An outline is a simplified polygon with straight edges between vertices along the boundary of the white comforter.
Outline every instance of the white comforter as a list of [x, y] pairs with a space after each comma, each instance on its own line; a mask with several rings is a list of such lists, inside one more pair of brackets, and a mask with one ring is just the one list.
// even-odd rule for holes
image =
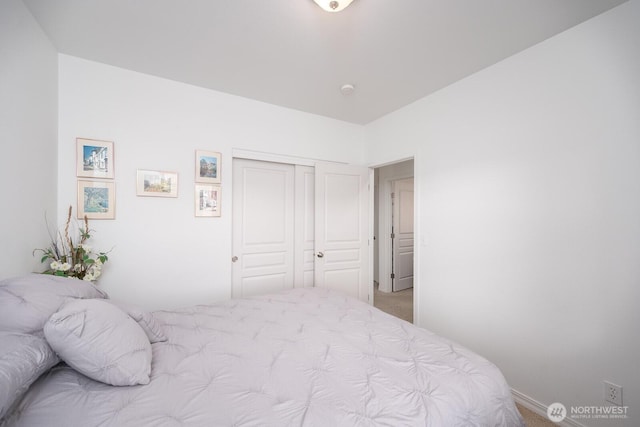
[[299, 289], [287, 293], [244, 299], [174, 311], [155, 312], [156, 317], [163, 322], [168, 341], [154, 344], [151, 383], [143, 386], [115, 387], [93, 381], [63, 365], [54, 369], [35, 383], [19, 406], [19, 415], [10, 421], [17, 426], [372, 426], [524, 426], [505, 381], [496, 366], [465, 348], [353, 299], [320, 289]]

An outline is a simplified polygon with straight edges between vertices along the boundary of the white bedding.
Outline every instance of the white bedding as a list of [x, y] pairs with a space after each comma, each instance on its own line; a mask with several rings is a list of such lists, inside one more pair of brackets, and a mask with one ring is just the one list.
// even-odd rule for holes
[[471, 351], [356, 300], [320, 288], [294, 290], [281, 294], [243, 299], [173, 311], [156, 312], [155, 316], [163, 323], [167, 341], [153, 344], [151, 382], [147, 385], [116, 387], [93, 381], [64, 365], [58, 366], [35, 382], [6, 425], [14, 426], [374, 426], [524, 426], [504, 378], [496, 366]]

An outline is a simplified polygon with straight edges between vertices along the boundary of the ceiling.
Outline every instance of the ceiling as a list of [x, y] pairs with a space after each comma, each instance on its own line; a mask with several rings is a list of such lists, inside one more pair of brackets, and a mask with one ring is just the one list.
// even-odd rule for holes
[[[365, 124], [624, 2], [619, 0], [356, 0], [341, 13], [327, 13], [310, 0], [23, 0], [59, 52], [66, 54], [290, 108], [359, 124]], [[353, 83], [355, 91], [349, 96], [341, 95], [340, 86]]]

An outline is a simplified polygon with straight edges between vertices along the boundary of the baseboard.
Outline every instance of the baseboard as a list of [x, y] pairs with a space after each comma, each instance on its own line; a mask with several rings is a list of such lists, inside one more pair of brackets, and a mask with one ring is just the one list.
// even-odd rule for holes
[[[547, 406], [524, 394], [514, 389], [511, 389], [512, 395], [516, 403], [547, 419]], [[565, 418], [562, 422], [554, 424], [564, 427], [586, 427], [585, 425], [578, 422], [573, 419], [569, 418]]]

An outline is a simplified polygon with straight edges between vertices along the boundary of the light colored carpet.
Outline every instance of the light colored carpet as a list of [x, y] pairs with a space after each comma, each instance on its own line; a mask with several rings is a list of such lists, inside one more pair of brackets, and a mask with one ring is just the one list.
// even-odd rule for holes
[[524, 419], [526, 427], [555, 427], [558, 426], [547, 418], [537, 414], [526, 408], [516, 403], [517, 408], [520, 412]]
[[407, 321], [413, 323], [413, 288], [412, 288], [397, 292], [387, 293], [379, 291], [377, 285], [374, 288], [374, 306], [383, 311]]

